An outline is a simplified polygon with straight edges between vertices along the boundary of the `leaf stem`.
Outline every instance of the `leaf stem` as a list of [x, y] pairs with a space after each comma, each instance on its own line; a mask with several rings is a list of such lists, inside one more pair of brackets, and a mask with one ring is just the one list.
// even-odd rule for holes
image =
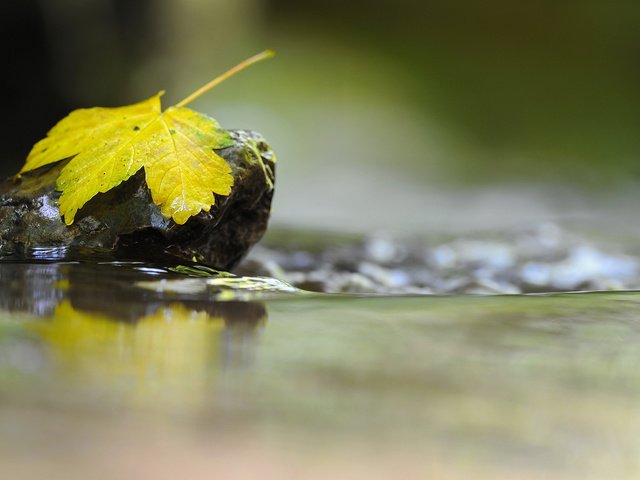
[[201, 87], [197, 90], [175, 105], [175, 107], [181, 107], [185, 106], [224, 81], [230, 77], [252, 65], [263, 60], [273, 57], [276, 53], [272, 50], [266, 50], [249, 58], [228, 70]]

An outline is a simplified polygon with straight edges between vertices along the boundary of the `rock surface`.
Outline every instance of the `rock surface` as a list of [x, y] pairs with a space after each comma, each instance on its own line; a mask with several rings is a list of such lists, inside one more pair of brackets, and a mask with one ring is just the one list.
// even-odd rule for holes
[[60, 193], [55, 190], [55, 182], [66, 161], [23, 174], [21, 178], [10, 178], [0, 184], [0, 256], [18, 256], [56, 258], [76, 258], [88, 254], [107, 253], [144, 259], [170, 256], [205, 263], [217, 269], [230, 270], [264, 234], [268, 221], [275, 177], [275, 156], [261, 135], [250, 131], [236, 130], [230, 132], [235, 142], [233, 146], [216, 151], [231, 165], [234, 178], [234, 187], [229, 197], [216, 196], [216, 205], [208, 212], [203, 212], [191, 218], [182, 226], [162, 216], [159, 207], [153, 204], [142, 170], [127, 181], [106, 193], [99, 194], [78, 211], [74, 224], [67, 227], [59, 215], [57, 203]]

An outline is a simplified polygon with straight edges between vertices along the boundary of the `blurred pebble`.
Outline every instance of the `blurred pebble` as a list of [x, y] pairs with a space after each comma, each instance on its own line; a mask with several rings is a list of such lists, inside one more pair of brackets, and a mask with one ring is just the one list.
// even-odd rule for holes
[[244, 274], [267, 274], [286, 281], [300, 288], [328, 292], [407, 294], [511, 294], [552, 291], [631, 289], [640, 289], [640, 260], [635, 257], [609, 252], [563, 230], [555, 224], [545, 223], [523, 231], [495, 234], [487, 238], [461, 237], [435, 243], [376, 235], [348, 245], [334, 246], [313, 254], [302, 249], [282, 248], [272, 245], [255, 249], [239, 269]]
[[374, 263], [385, 264], [400, 263], [406, 256], [406, 252], [402, 245], [396, 241], [387, 238], [377, 237], [373, 237], [365, 242], [364, 246], [364, 250], [366, 258]]
[[457, 258], [455, 250], [449, 245], [441, 245], [433, 249], [427, 256], [428, 260], [433, 267], [441, 269], [450, 269], [454, 267], [456, 263]]

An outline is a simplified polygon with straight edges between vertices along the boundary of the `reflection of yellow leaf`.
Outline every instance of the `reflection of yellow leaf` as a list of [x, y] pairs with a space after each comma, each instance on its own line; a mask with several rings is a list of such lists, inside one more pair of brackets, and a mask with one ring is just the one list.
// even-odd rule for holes
[[122, 397], [124, 401], [147, 404], [172, 404], [201, 402], [205, 401], [215, 373], [218, 360], [220, 335], [224, 327], [222, 318], [213, 318], [203, 312], [192, 311], [179, 304], [163, 308], [133, 324], [118, 322], [101, 315], [77, 311], [66, 300], [57, 307], [51, 321], [37, 324], [33, 327], [46, 342], [61, 373], [71, 379], [79, 382], [90, 391], [102, 391]]
[[175, 106], [162, 111], [160, 101], [162, 92], [140, 103], [118, 108], [92, 108], [75, 110], [52, 128], [46, 137], [35, 144], [20, 174], [68, 158], [73, 157], [62, 170], [57, 182], [57, 189], [63, 192], [59, 200], [59, 209], [68, 225], [72, 224], [77, 210], [99, 193], [108, 191], [129, 178], [144, 167], [145, 175], [154, 203], [160, 205], [163, 215], [181, 224], [201, 211], [209, 211], [215, 201], [214, 194], [226, 196], [230, 194], [233, 183], [230, 165], [213, 150], [229, 146], [231, 141], [227, 132], [223, 131], [214, 119], [183, 106], [188, 103], [232, 74], [259, 60], [270, 57], [273, 52], [264, 52], [242, 63], [211, 82]]

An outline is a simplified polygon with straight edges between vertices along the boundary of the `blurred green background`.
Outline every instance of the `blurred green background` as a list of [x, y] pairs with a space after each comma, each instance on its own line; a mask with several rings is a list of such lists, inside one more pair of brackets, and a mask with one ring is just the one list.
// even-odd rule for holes
[[29, 0], [2, 3], [3, 41], [5, 48], [2, 175], [16, 172], [32, 145], [60, 118], [76, 107], [117, 106], [143, 99], [166, 88], [165, 102], [175, 102], [228, 67], [265, 48], [277, 49], [278, 57], [237, 76], [193, 104], [194, 108], [215, 117], [226, 127], [259, 130], [268, 138], [279, 157], [278, 185], [274, 211], [275, 222], [338, 229], [412, 226], [419, 228], [452, 226], [456, 219], [464, 225], [550, 219], [563, 212], [568, 215], [592, 214], [602, 195], [633, 191], [640, 174], [640, 2], [588, 0], [521, 2], [506, 1], [328, 0]]

